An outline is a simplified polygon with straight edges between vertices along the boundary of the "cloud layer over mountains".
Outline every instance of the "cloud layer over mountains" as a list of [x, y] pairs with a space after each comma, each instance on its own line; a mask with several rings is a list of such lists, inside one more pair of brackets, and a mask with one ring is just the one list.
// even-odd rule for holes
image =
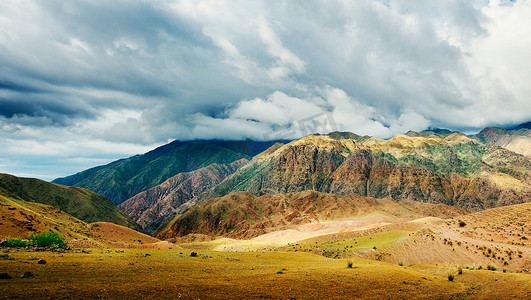
[[531, 1], [138, 1], [51, 1], [1, 1], [0, 9], [0, 171], [49, 179], [117, 158], [144, 151], [172, 139], [220, 138], [227, 139], [296, 137], [302, 134], [301, 121], [313, 116], [325, 116], [335, 129], [383, 137], [410, 130], [421, 130], [431, 126], [470, 131], [490, 125], [508, 126], [531, 120], [531, 85], [527, 82], [531, 76]]

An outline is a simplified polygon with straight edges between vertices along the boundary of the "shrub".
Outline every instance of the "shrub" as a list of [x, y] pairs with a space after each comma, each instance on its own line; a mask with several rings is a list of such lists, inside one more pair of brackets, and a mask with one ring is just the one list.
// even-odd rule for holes
[[404, 264], [402, 261], [398, 263], [399, 266], [403, 266]]
[[463, 274], [463, 270], [460, 266], [458, 269], [458, 275], [459, 275]]
[[11, 247], [25, 247], [30, 245], [30, 243], [28, 240], [24, 240], [19, 238], [15, 238], [13, 239], [9, 239], [1, 243], [2, 246]]
[[448, 280], [450, 281], [454, 281], [454, 275], [453, 274], [449, 274], [448, 276]]
[[465, 227], [466, 225], [466, 223], [465, 222], [461, 220], [460, 222], [459, 220], [459, 227]]
[[59, 234], [59, 233], [49, 231], [51, 232], [49, 232], [44, 233], [30, 236], [30, 241], [35, 245], [43, 247], [65, 248], [67, 244], [64, 240]]
[[492, 265], [488, 264], [490, 265], [487, 265], [487, 270], [496, 271], [496, 267]]

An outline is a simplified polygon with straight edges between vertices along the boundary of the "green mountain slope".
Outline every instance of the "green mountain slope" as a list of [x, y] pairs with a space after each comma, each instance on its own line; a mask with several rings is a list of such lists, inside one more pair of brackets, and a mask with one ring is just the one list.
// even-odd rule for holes
[[119, 204], [139, 193], [162, 183], [169, 178], [179, 173], [192, 171], [215, 163], [227, 165], [242, 158], [249, 159], [253, 156], [263, 151], [275, 143], [274, 141], [268, 142], [240, 141], [217, 141], [193, 141], [187, 142], [175, 141], [142, 155], [137, 155], [129, 158], [116, 161], [104, 166], [97, 167], [66, 177], [57, 179], [52, 182], [65, 185], [81, 187], [94, 191], [111, 199], [115, 204]]
[[128, 216], [119, 210], [108, 198], [85, 189], [76, 187], [69, 187], [30, 178], [22, 178], [6, 174], [0, 174], [0, 195], [13, 200], [20, 200], [48, 205], [59, 209], [85, 222], [90, 223], [100, 221], [110, 222], [139, 230], [139, 226]]

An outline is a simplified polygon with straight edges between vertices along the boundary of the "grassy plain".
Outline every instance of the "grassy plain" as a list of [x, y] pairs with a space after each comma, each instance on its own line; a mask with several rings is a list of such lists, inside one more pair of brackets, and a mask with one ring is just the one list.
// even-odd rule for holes
[[[195, 299], [237, 299], [260, 298], [283, 299], [323, 299], [373, 298], [383, 299], [424, 298], [453, 299], [469, 298], [478, 299], [509, 298], [525, 299], [531, 297], [531, 275], [482, 270], [464, 270], [463, 275], [457, 275], [457, 267], [420, 264], [406, 267], [384, 262], [358, 258], [342, 259], [333, 259], [309, 253], [291, 252], [223, 252], [207, 250], [173, 249], [91, 249], [86, 254], [76, 249], [65, 253], [45, 252], [29, 252], [25, 250], [11, 250], [7, 254], [15, 260], [0, 259], [0, 273], [6, 272], [14, 278], [0, 280], [0, 294], [2, 298], [41, 299], [45, 298], [82, 299], [154, 298]], [[35, 277], [24, 279], [19, 277], [25, 272], [32, 272]], [[48, 264], [38, 264], [33, 258], [45, 259]], [[454, 274], [455, 278], [453, 282], [448, 281], [448, 274]], [[192, 251], [198, 252], [197, 258], [189, 256]], [[347, 268], [348, 261], [353, 262], [353, 268]]]

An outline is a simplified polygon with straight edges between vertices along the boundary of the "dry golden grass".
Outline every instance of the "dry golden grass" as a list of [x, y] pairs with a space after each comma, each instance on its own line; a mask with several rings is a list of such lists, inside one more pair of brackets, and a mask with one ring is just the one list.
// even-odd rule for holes
[[[490, 209], [482, 211], [456, 218], [449, 222], [449, 227], [455, 231], [461, 232], [465, 236], [485, 241], [498, 242], [514, 245], [531, 246], [531, 202], [526, 203]], [[459, 221], [463, 221], [466, 225], [462, 227], [459, 226]]]
[[85, 223], [70, 215], [54, 207], [47, 205], [19, 200], [14, 200], [0, 195], [0, 239], [9, 237], [14, 238], [25, 238], [34, 233], [42, 233], [51, 230], [60, 231], [62, 235], [68, 238], [83, 238], [89, 233]]
[[[307, 253], [255, 252], [230, 253], [199, 250], [198, 257], [190, 257], [191, 250], [175, 250], [133, 249], [117, 250], [93, 250], [88, 254], [77, 252], [58, 253], [18, 251], [7, 253], [16, 260], [0, 260], [0, 271], [7, 272], [15, 278], [0, 282], [0, 295], [25, 299], [48, 298], [60, 298], [83, 299], [91, 298], [122, 299], [138, 298], [227, 299], [270, 298], [277, 299], [345, 299], [351, 298], [380, 299], [471, 298], [475, 299], [512, 298], [524, 299], [531, 296], [531, 281], [528, 275], [487, 271], [465, 270], [464, 275], [456, 275], [453, 283], [447, 280], [448, 273], [458, 271], [451, 268], [426, 265], [403, 267], [393, 264], [362, 259], [352, 259], [353, 268], [347, 268], [347, 261], [330, 259]], [[29, 257], [44, 258], [48, 263], [41, 266]], [[36, 276], [28, 279], [18, 278], [27, 270]]]

